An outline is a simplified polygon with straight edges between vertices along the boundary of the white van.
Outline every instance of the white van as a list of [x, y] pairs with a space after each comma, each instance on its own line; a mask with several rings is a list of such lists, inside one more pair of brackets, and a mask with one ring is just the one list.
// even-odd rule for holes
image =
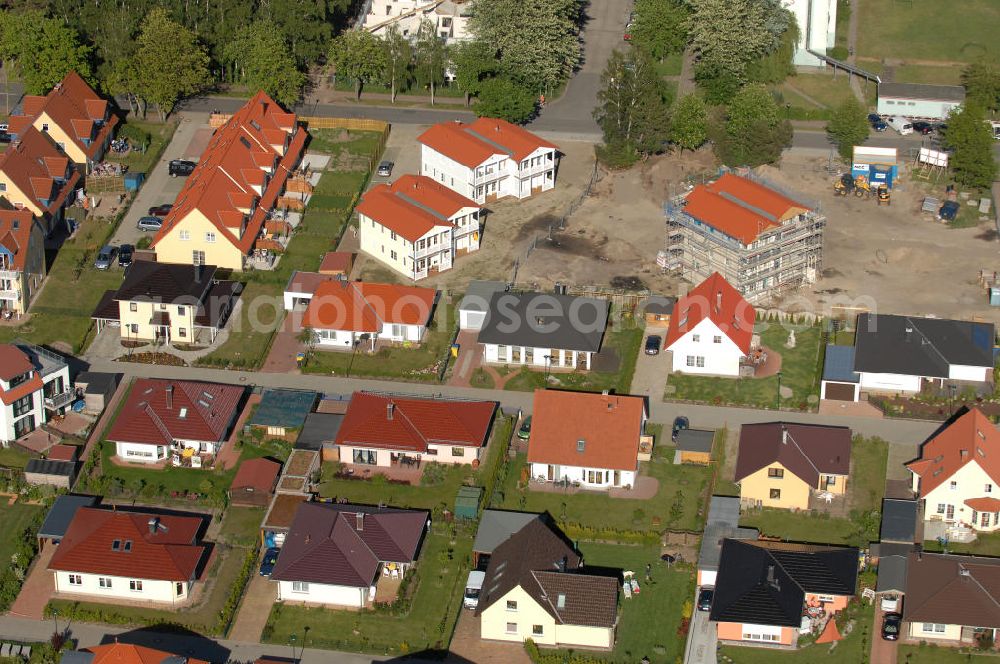
[[891, 116], [887, 121], [890, 127], [897, 131], [901, 135], [913, 134], [913, 127], [912, 122], [901, 116]]
[[481, 571], [472, 571], [469, 575], [463, 597], [463, 606], [468, 609], [476, 609], [485, 579], [485, 572]]

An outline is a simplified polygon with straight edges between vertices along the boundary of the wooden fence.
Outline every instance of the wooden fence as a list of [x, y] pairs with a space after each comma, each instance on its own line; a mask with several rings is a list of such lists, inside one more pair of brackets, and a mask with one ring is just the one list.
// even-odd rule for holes
[[362, 118], [315, 117], [307, 116], [299, 118], [299, 121], [305, 123], [309, 129], [342, 129], [360, 131], [386, 132], [389, 128], [389, 123], [381, 120]]

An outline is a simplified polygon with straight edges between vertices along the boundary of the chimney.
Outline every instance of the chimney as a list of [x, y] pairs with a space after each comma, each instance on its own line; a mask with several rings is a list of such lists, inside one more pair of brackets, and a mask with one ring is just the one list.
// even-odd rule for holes
[[156, 535], [159, 527], [159, 517], [151, 517], [148, 521], [148, 526], [150, 534]]
[[716, 295], [716, 305], [715, 303], [716, 313], [717, 313], [721, 310], [722, 298], [722, 293], [720, 289]]
[[305, 536], [304, 540], [305, 544], [309, 544], [311, 541], [311, 535], [307, 533]]
[[970, 578], [971, 575], [970, 570], [963, 566], [960, 566], [959, 571], [959, 576], [962, 577], [966, 578]]
[[787, 445], [788, 441], [788, 431], [786, 426], [782, 424], [781, 429], [781, 435], [782, 433], [781, 441], [783, 445]]
[[166, 406], [167, 410], [172, 410], [173, 405], [172, 401], [173, 389], [173, 385], [169, 385], [165, 388], [166, 400]]
[[963, 461], [964, 460], [966, 459], [969, 453], [970, 452], [966, 449], [960, 449], [960, 457]]
[[911, 337], [913, 330], [912, 326], [908, 325], [904, 328], [904, 333], [905, 341], [908, 342], [911, 340]]
[[566, 556], [563, 556], [557, 563], [557, 567], [559, 572], [566, 572], [567, 564], [568, 561]]
[[392, 421], [394, 413], [394, 403], [388, 402], [386, 406], [386, 417], [388, 421]]
[[774, 573], [775, 569], [773, 565], [768, 565], [767, 570], [767, 582], [770, 584], [774, 582]]
[[360, 532], [364, 530], [364, 513], [359, 511], [356, 515], [356, 530]]

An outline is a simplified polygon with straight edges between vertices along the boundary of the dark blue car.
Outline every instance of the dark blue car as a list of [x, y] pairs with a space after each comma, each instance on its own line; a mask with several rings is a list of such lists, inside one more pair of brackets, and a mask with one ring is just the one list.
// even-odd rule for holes
[[883, 132], [887, 130], [888, 126], [886, 122], [881, 118], [881, 116], [875, 113], [870, 113], [868, 116], [868, 121], [872, 128], [877, 132]]
[[268, 548], [265, 552], [260, 567], [260, 576], [270, 576], [277, 561], [280, 549], [276, 548]]

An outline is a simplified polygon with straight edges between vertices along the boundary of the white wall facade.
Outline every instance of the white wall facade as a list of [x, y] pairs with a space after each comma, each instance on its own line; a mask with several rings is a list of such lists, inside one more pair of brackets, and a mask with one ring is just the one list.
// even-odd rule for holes
[[[480, 620], [481, 638], [486, 639], [520, 643], [530, 638], [537, 644], [552, 646], [580, 646], [590, 648], [611, 648], [614, 644], [614, 628], [609, 628], [564, 624], [557, 624], [554, 618], [520, 587], [516, 586], [497, 601], [483, 611]], [[508, 602], [513, 602], [516, 608], [512, 610], [508, 608]]]
[[535, 191], [547, 191], [554, 187], [557, 161], [555, 149], [543, 147], [537, 149], [520, 162], [515, 161], [506, 154], [495, 154], [474, 168], [462, 165], [428, 146], [421, 144], [421, 174], [434, 179], [450, 189], [471, 199], [480, 204], [507, 196], [513, 196], [520, 199], [530, 197]]
[[[960, 468], [926, 496], [924, 514], [925, 521], [938, 520], [966, 524], [981, 532], [991, 532], [1000, 529], [1000, 514], [977, 512], [965, 504], [966, 500], [978, 498], [1000, 498], [1000, 487], [974, 459]], [[970, 442], [969, 454], [975, 454], [974, 447]], [[914, 486], [918, 482], [914, 475]]]
[[860, 387], [862, 391], [891, 392], [904, 392], [915, 393], [920, 391], [922, 380], [920, 376], [897, 374], [859, 372], [860, 378]]
[[427, 453], [421, 458], [426, 461], [433, 461], [444, 464], [470, 464], [475, 460], [480, 459], [482, 448], [478, 447], [466, 446], [434, 445], [429, 443]]
[[739, 377], [740, 360], [744, 355], [737, 345], [709, 319], [705, 318], [692, 329], [685, 333], [666, 349], [673, 352], [672, 371], [693, 374], [717, 375]]
[[[408, 325], [387, 323], [382, 325], [382, 331], [370, 338], [368, 342], [362, 344], [364, 351], [374, 347], [375, 341], [379, 338], [395, 342], [408, 342], [417, 343], [421, 342], [426, 331], [426, 325]], [[315, 328], [317, 345], [321, 347], [351, 349], [355, 341], [359, 339], [362, 333], [348, 330], [339, 330]]]
[[[192, 581], [177, 582], [173, 581], [144, 579], [124, 576], [115, 576], [59, 571], [54, 571], [55, 588], [57, 592], [136, 601], [145, 601], [169, 604], [176, 604], [186, 601], [190, 595]], [[100, 579], [105, 579], [105, 584], [111, 587], [102, 587]]]
[[486, 312], [482, 311], [469, 311], [460, 309], [459, 313], [460, 329], [464, 330], [481, 331], [482, 327], [485, 322], [486, 316]]
[[835, 46], [835, 37], [837, 6], [837, 0], [785, 0], [785, 5], [794, 15], [799, 31], [799, 41], [793, 57], [793, 64], [797, 66], [824, 66], [824, 62], [806, 51], [808, 49], [823, 53]]
[[[52, 388], [52, 383], [61, 379], [63, 392], [70, 389], [69, 371], [68, 366], [64, 366], [58, 370], [44, 377], [42, 389], [36, 390], [31, 393], [30, 404], [27, 395], [9, 405], [0, 403], [0, 445], [4, 446], [47, 422], [49, 418], [45, 406], [45, 399], [44, 395], [46, 387]], [[4, 391], [11, 390], [10, 382], [0, 380], [0, 386]]]
[[279, 581], [279, 600], [284, 601], [301, 602], [358, 608], [365, 606], [369, 597], [375, 595], [369, 587], [364, 588], [316, 583], [294, 583], [290, 581]]
[[[609, 469], [600, 469], [553, 464], [537, 463], [531, 463], [532, 479], [557, 482], [563, 480], [578, 482], [584, 487], [598, 489], [608, 489], [618, 487], [635, 487], [636, 471], [617, 471]], [[552, 479], [549, 481], [550, 467], [552, 471]]]
[[961, 107], [961, 102], [953, 101], [910, 99], [879, 95], [877, 105], [878, 114], [895, 115], [911, 118], [924, 118], [940, 120], [947, 119], [952, 110]]
[[447, 42], [468, 40], [471, 36], [468, 27], [468, 16], [464, 16], [459, 12], [446, 12], [440, 2], [432, 0], [372, 0], [370, 12], [365, 16], [363, 27], [381, 37], [385, 35], [390, 25], [396, 25], [401, 35], [414, 40], [422, 20], [427, 20], [434, 24], [436, 33]]
[[135, 443], [120, 442], [116, 442], [116, 456], [131, 463], [148, 463], [153, 464], [163, 460], [169, 455], [169, 447], [165, 445], [155, 445]]
[[987, 381], [992, 373], [992, 367], [979, 367], [967, 365], [949, 365], [949, 379], [976, 382], [983, 382]]
[[940, 640], [957, 641], [961, 639], [962, 625], [948, 624], [941, 624], [917, 622], [911, 622], [909, 625], [909, 634], [913, 639], [928, 640]]
[[549, 368], [554, 369], [591, 369], [592, 353], [588, 352], [546, 348], [536, 348], [513, 346], [504, 346], [496, 344], [483, 344], [484, 350], [484, 362], [495, 364], [524, 365], [541, 369]]

